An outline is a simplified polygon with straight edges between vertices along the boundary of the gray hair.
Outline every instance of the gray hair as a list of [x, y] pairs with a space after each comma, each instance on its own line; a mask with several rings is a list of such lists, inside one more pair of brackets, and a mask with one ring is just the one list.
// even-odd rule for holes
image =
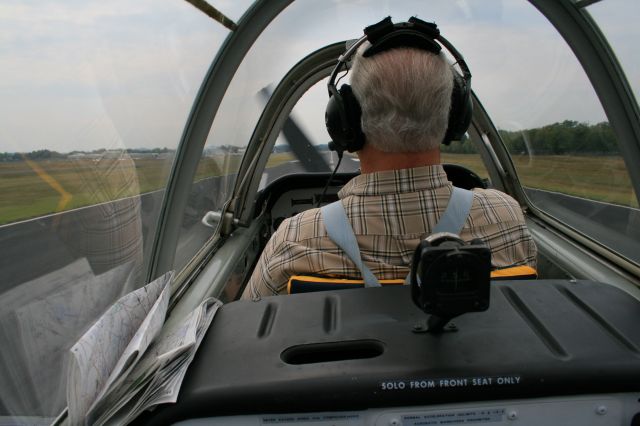
[[447, 128], [453, 85], [452, 71], [443, 54], [436, 55], [425, 51], [411, 48], [397, 48], [365, 58], [361, 55], [370, 44], [365, 43], [355, 56], [352, 68], [351, 84], [354, 94], [362, 109], [361, 123], [367, 142], [379, 150], [387, 152], [422, 152], [437, 148], [443, 139]]

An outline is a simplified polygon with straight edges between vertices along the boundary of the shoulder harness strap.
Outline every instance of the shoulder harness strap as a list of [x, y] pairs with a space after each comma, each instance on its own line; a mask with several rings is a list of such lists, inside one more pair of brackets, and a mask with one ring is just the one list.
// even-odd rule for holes
[[[330, 239], [339, 247], [360, 270], [366, 287], [379, 287], [380, 283], [368, 267], [363, 263], [355, 235], [347, 217], [341, 200], [321, 207], [321, 216]], [[463, 227], [469, 214], [473, 201], [473, 191], [453, 187], [452, 194], [446, 209], [431, 233], [442, 232], [447, 232], [459, 234]]]
[[469, 215], [473, 201], [473, 192], [471, 191], [456, 187], [453, 187], [451, 197], [445, 210], [441, 216], [438, 222], [432, 230], [432, 234], [440, 232], [449, 232], [458, 235], [460, 234]]
[[379, 287], [380, 284], [375, 276], [367, 266], [362, 261], [360, 251], [352, 228], [345, 213], [341, 199], [335, 202], [321, 207], [321, 213], [323, 221], [329, 237], [334, 243], [346, 253], [349, 258], [359, 269], [365, 283], [365, 287]]

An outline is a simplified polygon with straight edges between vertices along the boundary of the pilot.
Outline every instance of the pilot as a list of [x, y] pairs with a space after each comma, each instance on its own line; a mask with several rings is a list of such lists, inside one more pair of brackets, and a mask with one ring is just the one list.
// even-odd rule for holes
[[[422, 239], [430, 235], [449, 204], [453, 189], [441, 164], [440, 145], [447, 133], [454, 81], [451, 67], [441, 52], [437, 53], [429, 49], [402, 46], [382, 49], [374, 54], [366, 54], [372, 44], [365, 40], [354, 55], [351, 71], [351, 90], [361, 110], [360, 123], [364, 143], [355, 151], [360, 161], [361, 173], [346, 184], [338, 194], [346, 216], [356, 238], [362, 262], [379, 279], [404, 279], [407, 275], [414, 250]], [[320, 209], [311, 209], [283, 221], [266, 246], [242, 296], [256, 300], [261, 297], [287, 293], [287, 281], [294, 275], [307, 274], [338, 277], [360, 278], [364, 274], [329, 236]], [[468, 213], [461, 223], [460, 237], [467, 242], [477, 237], [491, 248], [493, 269], [524, 265], [536, 267], [536, 247], [526, 226], [520, 205], [508, 195], [496, 189], [476, 189], [471, 192]]]

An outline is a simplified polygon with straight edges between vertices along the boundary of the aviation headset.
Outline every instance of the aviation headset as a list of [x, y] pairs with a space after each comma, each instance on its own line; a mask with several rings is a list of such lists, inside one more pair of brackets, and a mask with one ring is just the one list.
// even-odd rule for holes
[[449, 51], [459, 66], [462, 74], [452, 67], [454, 82], [447, 130], [442, 143], [447, 144], [454, 140], [460, 140], [468, 129], [472, 116], [471, 87], [471, 73], [461, 54], [442, 36], [435, 23], [429, 23], [413, 17], [406, 22], [393, 24], [389, 16], [378, 23], [364, 28], [364, 36], [359, 39], [343, 54], [339, 58], [328, 83], [329, 99], [325, 114], [325, 123], [332, 140], [328, 147], [341, 153], [346, 150], [350, 152], [360, 150], [366, 141], [361, 126], [361, 108], [349, 84], [343, 84], [340, 89], [336, 89], [336, 77], [343, 67], [347, 70], [347, 63], [363, 43], [368, 40], [372, 45], [363, 53], [363, 57], [369, 57], [390, 49], [401, 47], [415, 48], [438, 54], [443, 46]]

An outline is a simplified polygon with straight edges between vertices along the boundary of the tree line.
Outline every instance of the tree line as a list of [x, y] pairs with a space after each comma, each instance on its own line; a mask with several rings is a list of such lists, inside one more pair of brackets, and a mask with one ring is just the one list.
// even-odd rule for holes
[[[551, 124], [546, 126], [518, 131], [499, 130], [500, 135], [508, 150], [512, 154], [561, 155], [619, 155], [619, 150], [614, 132], [609, 123], [603, 122], [591, 125], [570, 120], [566, 120], [562, 122]], [[454, 142], [448, 146], [443, 146], [442, 152], [464, 154], [477, 153], [477, 148], [474, 144], [463, 142]]]
[[[36, 161], [43, 160], [48, 160], [67, 159], [70, 155], [79, 154], [101, 154], [107, 151], [106, 149], [103, 148], [91, 151], [72, 151], [68, 153], [61, 153], [56, 151], [52, 151], [47, 149], [37, 150], [25, 153], [14, 153], [0, 152], [0, 162], [10, 162], [28, 160], [32, 160]], [[168, 148], [155, 148], [151, 149], [139, 148], [133, 148], [123, 150], [128, 153], [153, 153], [162, 154], [176, 151]]]
[[67, 157], [67, 154], [60, 153], [55, 151], [45, 150], [38, 150], [26, 153], [12, 153], [0, 152], [0, 162], [8, 162], [28, 160], [36, 160], [59, 159], [63, 159]]
[[[499, 130], [500, 136], [511, 154], [562, 155], [618, 155], [619, 151], [615, 135], [609, 123], [603, 122], [591, 125], [570, 120], [564, 121], [537, 128], [515, 131]], [[69, 153], [62, 153], [44, 149], [25, 153], [7, 153], [0, 152], [0, 162], [21, 161], [25, 159], [34, 160], [64, 159], [73, 154], [80, 153], [88, 153], [83, 151], [73, 151]], [[442, 151], [447, 153], [468, 154], [477, 153], [477, 148], [475, 144], [455, 141], [448, 146], [442, 146]], [[125, 149], [129, 153], [139, 152], [162, 153], [173, 151], [167, 148], [155, 148], [153, 149]], [[279, 152], [288, 151], [288, 146], [278, 146], [273, 150]], [[89, 153], [102, 153], [106, 149], [98, 149]], [[239, 149], [234, 146], [225, 147], [220, 149]]]

